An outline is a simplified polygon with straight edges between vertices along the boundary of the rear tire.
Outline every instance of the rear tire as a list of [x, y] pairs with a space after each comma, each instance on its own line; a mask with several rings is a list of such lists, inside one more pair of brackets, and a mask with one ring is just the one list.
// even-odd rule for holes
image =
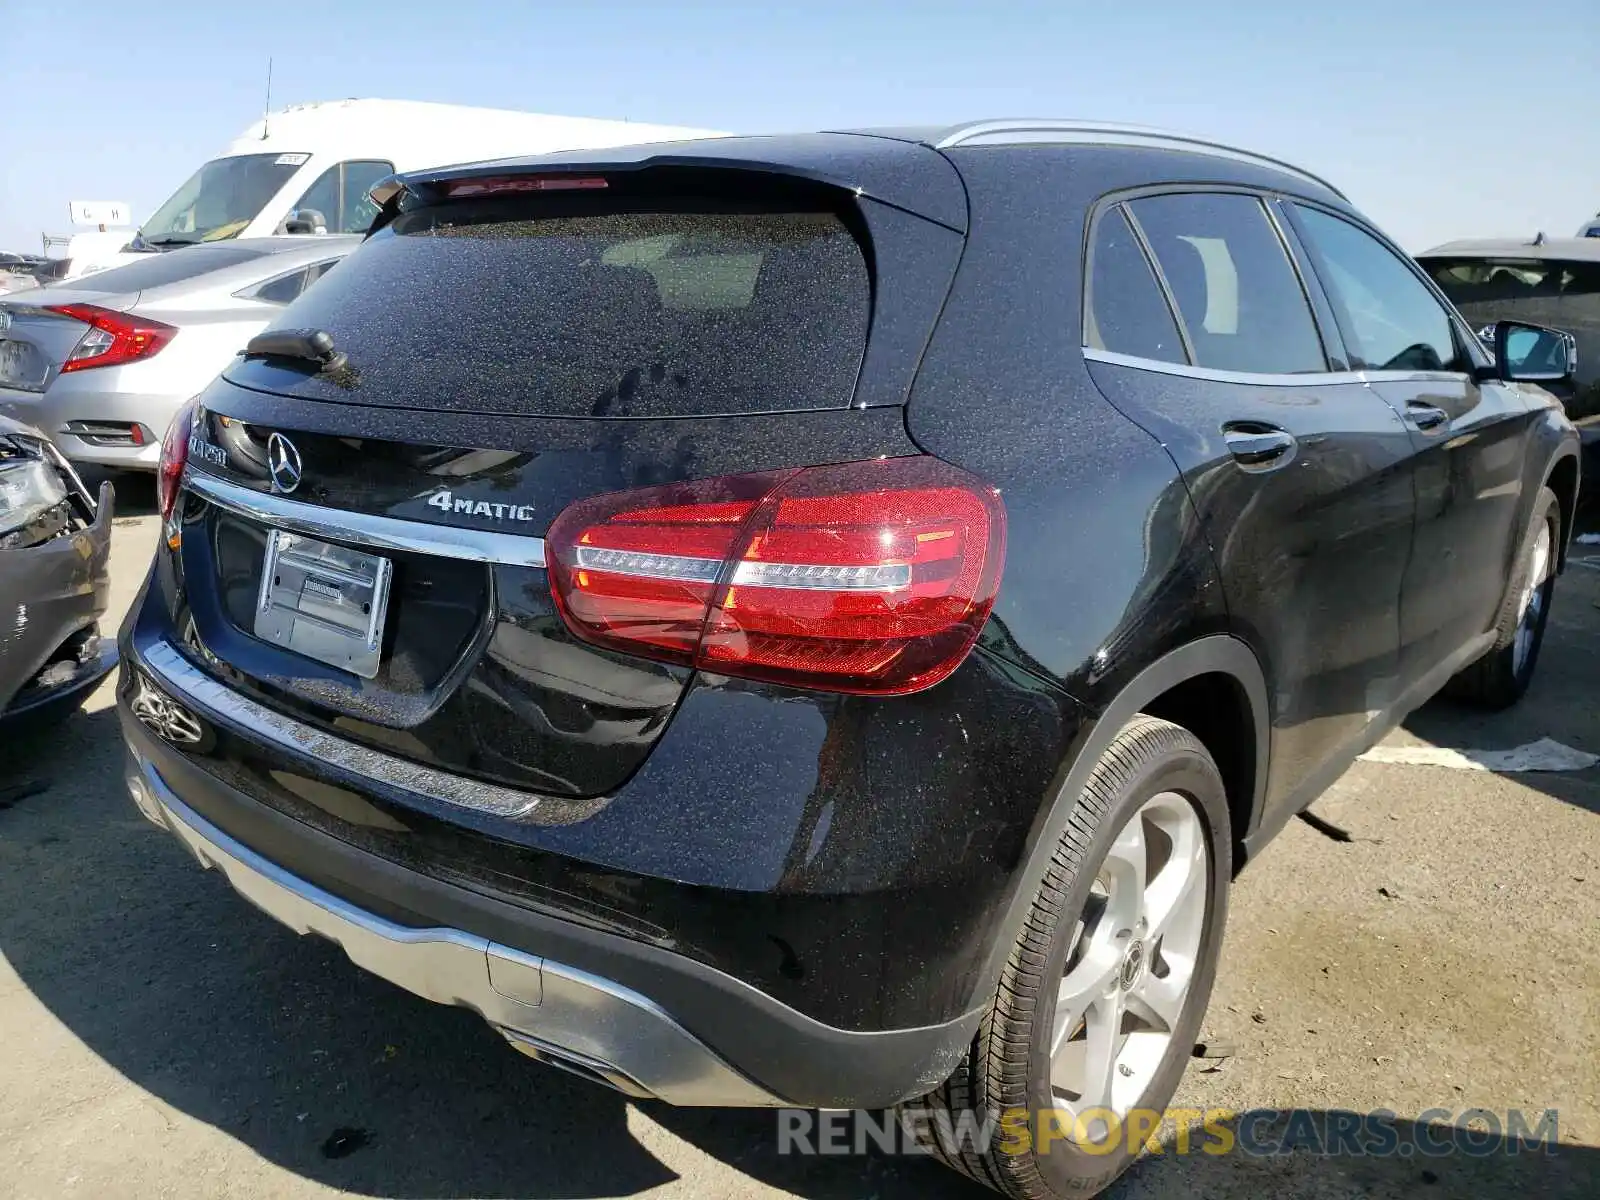
[[1514, 566], [1510, 586], [1495, 624], [1495, 642], [1487, 653], [1455, 676], [1445, 688], [1446, 696], [1496, 711], [1512, 706], [1525, 694], [1532, 680], [1549, 615], [1561, 542], [1560, 509], [1556, 495], [1547, 487], [1541, 489]]
[[[1207, 750], [1187, 729], [1141, 714], [1128, 722], [1099, 760], [1061, 837], [1009, 956], [993, 1003], [962, 1063], [940, 1089], [902, 1108], [916, 1115], [930, 1152], [946, 1164], [1006, 1195], [1040, 1200], [1097, 1194], [1128, 1167], [1140, 1147], [1120, 1118], [1133, 1109], [1165, 1110], [1189, 1060], [1213, 983], [1225, 920], [1232, 859], [1224, 782]], [[937, 1130], [975, 1130], [992, 1121], [994, 1134], [986, 1145], [940, 1140]], [[1105, 1110], [1119, 1114], [1114, 1128]]]

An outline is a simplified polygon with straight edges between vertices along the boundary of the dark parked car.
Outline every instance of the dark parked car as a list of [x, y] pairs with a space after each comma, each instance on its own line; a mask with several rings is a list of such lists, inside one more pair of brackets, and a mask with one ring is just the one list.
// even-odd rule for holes
[[1501, 320], [1533, 322], [1570, 333], [1577, 352], [1576, 370], [1568, 383], [1548, 385], [1575, 419], [1600, 412], [1600, 238], [1536, 239], [1529, 241], [1502, 239], [1458, 241], [1439, 246], [1418, 256], [1418, 260], [1467, 319], [1475, 325], [1490, 326]]
[[0, 252], [0, 271], [6, 271], [18, 273], [29, 274], [45, 266], [48, 261], [44, 256], [9, 252]]
[[113, 506], [110, 484], [103, 484], [97, 500], [42, 432], [0, 416], [0, 752], [16, 748], [28, 734], [68, 716], [117, 665], [115, 641], [99, 634], [98, 621], [107, 607], [109, 588], [107, 566]]
[[1446, 684], [1490, 706], [1514, 702], [1531, 679], [1579, 485], [1576, 433], [1546, 392], [1509, 385], [1558, 334], [1503, 326], [1492, 357], [1426, 276], [1321, 179], [1244, 150], [1112, 127], [994, 122], [948, 129], [708, 140], [415, 173], [375, 188], [383, 209], [367, 242], [251, 345], [171, 431], [159, 481], [165, 537], [125, 633], [120, 705], [136, 802], [265, 911], [420, 995], [474, 1008], [528, 1054], [636, 1095], [690, 1104], [886, 1108], [994, 1121], [1016, 1107], [1056, 1111], [1067, 1138], [1024, 1150], [1014, 1128], [947, 1158], [1011, 1195], [1081, 1195], [1129, 1162], [1121, 1117], [1168, 1101], [1184, 1068], [1212, 987], [1233, 873], [1399, 719]]

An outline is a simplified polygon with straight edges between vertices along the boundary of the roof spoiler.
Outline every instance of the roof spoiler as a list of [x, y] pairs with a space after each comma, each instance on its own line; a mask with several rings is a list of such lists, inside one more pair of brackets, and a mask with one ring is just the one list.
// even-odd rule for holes
[[632, 190], [625, 181], [660, 170], [724, 172], [782, 180], [876, 201], [964, 233], [966, 225], [966, 196], [949, 161], [922, 144], [900, 142], [900, 155], [889, 161], [882, 156], [886, 139], [849, 134], [811, 134], [785, 138], [707, 139], [701, 142], [643, 144], [432, 168], [384, 177], [369, 189], [369, 196], [379, 210], [367, 236], [389, 225], [404, 209], [469, 193], [463, 185], [476, 183], [505, 190], [550, 191], [607, 186]]

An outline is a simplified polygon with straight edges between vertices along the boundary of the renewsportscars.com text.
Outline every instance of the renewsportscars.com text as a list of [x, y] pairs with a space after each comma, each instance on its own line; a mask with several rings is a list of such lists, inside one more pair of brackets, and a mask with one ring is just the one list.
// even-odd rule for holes
[[992, 1149], [1004, 1154], [1047, 1153], [1061, 1144], [1092, 1154], [1109, 1154], [1124, 1144], [1134, 1153], [1273, 1156], [1296, 1153], [1356, 1157], [1443, 1157], [1555, 1152], [1559, 1136], [1559, 1113], [1554, 1108], [1539, 1111], [1435, 1108], [1404, 1116], [1392, 1110], [1216, 1109], [1134, 1109], [1121, 1119], [1104, 1108], [1075, 1115], [1063, 1109], [1008, 1109], [997, 1117], [982, 1118], [971, 1112], [908, 1111], [904, 1112], [777, 1110], [777, 1152], [792, 1155], [926, 1154], [934, 1141], [951, 1153]]

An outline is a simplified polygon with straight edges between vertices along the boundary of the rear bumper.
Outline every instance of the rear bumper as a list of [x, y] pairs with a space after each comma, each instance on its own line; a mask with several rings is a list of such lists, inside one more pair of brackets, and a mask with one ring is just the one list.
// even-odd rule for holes
[[129, 788], [144, 814], [176, 835], [206, 866], [218, 868], [253, 903], [297, 932], [319, 934], [341, 944], [355, 963], [429, 999], [475, 1009], [526, 1053], [633, 1094], [685, 1105], [880, 1108], [929, 1091], [950, 1073], [971, 1040], [977, 1013], [939, 1025], [868, 1032], [838, 1029], [797, 1012], [748, 984], [697, 960], [409, 869], [329, 836], [255, 799], [213, 774], [133, 715], [127, 678], [119, 694], [119, 714], [130, 751]]
[[[0, 389], [0, 413], [44, 431], [65, 457], [73, 461], [122, 469], [155, 470], [159, 464], [161, 438], [185, 397], [108, 389], [103, 384], [115, 381], [97, 378], [103, 372], [76, 372], [56, 379], [45, 393], [34, 393]], [[143, 445], [99, 445], [66, 431], [71, 421], [139, 423], [152, 435]], [[103, 374], [112, 376], [118, 369], [109, 367]]]
[[210, 823], [178, 799], [151, 764], [133, 756], [128, 775], [129, 790], [145, 816], [177, 837], [205, 868], [218, 870], [244, 898], [297, 933], [319, 935], [340, 945], [354, 963], [428, 1000], [474, 1009], [524, 1053], [635, 1095], [689, 1105], [772, 1106], [783, 1102], [741, 1076], [649, 999], [612, 982], [458, 929], [444, 927], [412, 928], [373, 914], [285, 871]]
[[[155, 471], [159, 467], [160, 443], [156, 440], [139, 447], [127, 446], [101, 446], [93, 445], [68, 433], [53, 434], [53, 440], [64, 455], [73, 462], [123, 470]], [[166, 428], [149, 426], [158, 440]]]

